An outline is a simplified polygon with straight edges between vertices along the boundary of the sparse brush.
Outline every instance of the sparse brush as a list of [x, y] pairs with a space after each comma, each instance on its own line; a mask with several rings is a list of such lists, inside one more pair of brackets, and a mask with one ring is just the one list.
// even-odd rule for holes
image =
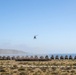
[[0, 68], [0, 72], [7, 72], [5, 70], [1, 65]]
[[19, 75], [30, 75], [26, 72], [20, 72]]
[[33, 74], [34, 75], [42, 75], [41, 72], [42, 71], [38, 71]]
[[6, 73], [1, 73], [1, 75], [12, 75], [10, 73], [4, 72]]
[[18, 70], [19, 71], [25, 71], [25, 68], [21, 66]]
[[42, 70], [40, 71], [46, 72], [46, 69], [48, 68], [44, 67], [39, 68]]
[[9, 68], [11, 69], [17, 69], [18, 68], [17, 65], [13, 65], [13, 66]]

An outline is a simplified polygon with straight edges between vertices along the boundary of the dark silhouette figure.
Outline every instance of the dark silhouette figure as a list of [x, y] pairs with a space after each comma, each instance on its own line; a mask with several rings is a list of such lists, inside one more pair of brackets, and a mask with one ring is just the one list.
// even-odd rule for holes
[[54, 59], [54, 55], [53, 54], [50, 58], [50, 59]]
[[58, 55], [56, 55], [55, 59], [59, 59]]
[[60, 56], [60, 59], [64, 59], [64, 57], [62, 56]]
[[34, 38], [34, 39], [38, 39], [37, 38], [38, 35], [35, 35]]
[[68, 56], [66, 54], [65, 59], [68, 59]]
[[70, 54], [69, 59], [73, 59], [73, 58]]
[[76, 59], [76, 56], [73, 58]]

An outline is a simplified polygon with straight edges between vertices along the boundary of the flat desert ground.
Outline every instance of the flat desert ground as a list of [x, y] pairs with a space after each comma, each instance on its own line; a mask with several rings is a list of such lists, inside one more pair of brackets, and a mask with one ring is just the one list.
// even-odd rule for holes
[[76, 75], [76, 60], [57, 60], [43, 61], [22, 61], [8, 60], [0, 60], [0, 75]]

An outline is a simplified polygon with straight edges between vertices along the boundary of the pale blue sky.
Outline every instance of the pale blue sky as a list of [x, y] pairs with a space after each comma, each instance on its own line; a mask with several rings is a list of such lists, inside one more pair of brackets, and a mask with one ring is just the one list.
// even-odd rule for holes
[[[0, 48], [7, 49], [16, 49], [24, 51], [30, 53], [28, 52], [37, 53], [76, 53], [76, 0], [0, 0]], [[33, 36], [37, 34], [38, 35], [36, 40], [33, 39]]]

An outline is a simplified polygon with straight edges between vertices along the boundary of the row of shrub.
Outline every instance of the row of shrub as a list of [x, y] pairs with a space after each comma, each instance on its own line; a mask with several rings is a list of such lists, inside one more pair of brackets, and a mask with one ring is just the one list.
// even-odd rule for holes
[[41, 57], [35, 56], [29, 56], [31, 57], [27, 56], [21, 56], [23, 57], [18, 56], [14, 57], [16, 56], [9, 57], [11, 56], [0, 56], [0, 60], [18, 60], [16, 61], [20, 60], [23, 61], [21, 60], [30, 61], [38, 61], [36, 60], [41, 61], [41, 60], [44, 61], [55, 59], [76, 59], [76, 56], [72, 57], [71, 54], [69, 57], [68, 55], [64, 56], [60, 56], [56, 55], [57, 56], [51, 55], [51, 56], [50, 58], [47, 54], [46, 56], [39, 56]]

